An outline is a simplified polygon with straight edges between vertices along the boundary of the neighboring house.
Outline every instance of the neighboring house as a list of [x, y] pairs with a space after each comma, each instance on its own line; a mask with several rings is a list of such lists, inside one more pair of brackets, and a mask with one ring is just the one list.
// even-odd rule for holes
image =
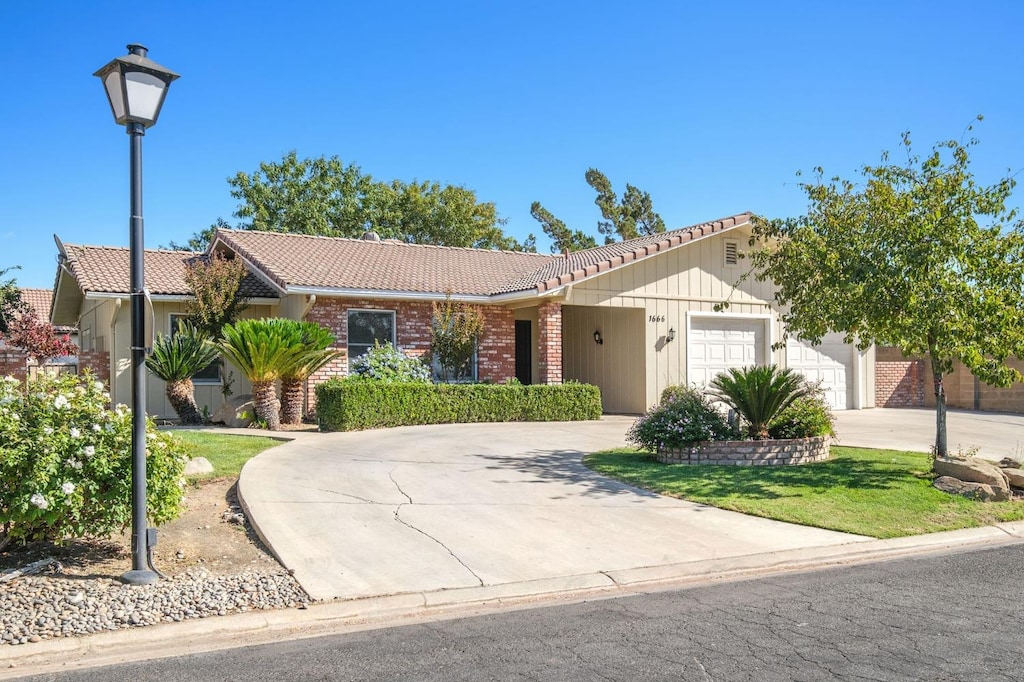
[[[783, 332], [769, 285], [748, 279], [733, 290], [744, 269], [738, 257], [750, 234], [749, 214], [741, 214], [691, 227], [563, 255], [549, 255], [420, 245], [370, 238], [346, 239], [236, 230], [218, 230], [209, 249], [239, 256], [248, 267], [247, 294], [257, 297], [247, 315], [311, 320], [329, 327], [349, 354], [311, 378], [311, 386], [329, 376], [347, 374], [347, 363], [376, 341], [392, 342], [415, 356], [429, 351], [432, 303], [448, 295], [481, 308], [486, 329], [478, 340], [475, 373], [479, 380], [499, 382], [515, 377], [524, 383], [558, 383], [571, 380], [599, 385], [607, 413], [640, 413], [657, 401], [664, 386], [680, 383], [704, 384], [725, 368], [772, 362], [797, 369], [822, 383], [835, 409], [870, 408], [874, 403], [873, 350], [861, 352], [832, 336], [816, 349], [792, 339], [784, 349], [771, 349]], [[128, 305], [128, 249], [62, 245], [62, 260], [52, 319], [56, 323], [78, 323], [83, 347], [109, 353], [115, 401], [128, 402]], [[181, 313], [189, 292], [183, 281], [184, 262], [196, 254], [150, 250], [146, 255], [146, 278], [158, 331], [169, 331], [172, 315]], [[152, 415], [174, 416], [162, 395], [162, 383], [152, 378], [148, 398]], [[219, 392], [197, 390], [197, 402], [213, 410], [220, 402]], [[714, 313], [714, 305], [729, 298], [729, 312]], [[235, 393], [249, 390], [237, 380]]]
[[[12, 375], [22, 380], [26, 377], [34, 374], [39, 369], [35, 361], [21, 349], [8, 347], [4, 341], [0, 338], [0, 375]], [[41, 320], [49, 320], [53, 293], [51, 289], [23, 288], [20, 291], [22, 302]], [[77, 370], [78, 359], [75, 355], [49, 359], [45, 364], [49, 371], [57, 373], [69, 372], [74, 374]], [[77, 345], [77, 329], [72, 325], [58, 325], [54, 327], [58, 333], [68, 335], [71, 341]]]

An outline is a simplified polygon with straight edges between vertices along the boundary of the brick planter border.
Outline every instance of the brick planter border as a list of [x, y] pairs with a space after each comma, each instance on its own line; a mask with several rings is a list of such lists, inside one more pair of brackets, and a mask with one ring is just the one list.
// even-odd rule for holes
[[797, 465], [827, 460], [830, 455], [830, 436], [821, 436], [807, 439], [785, 439], [761, 441], [720, 441], [699, 443], [688, 449], [677, 450], [659, 449], [656, 455], [657, 460], [662, 463], [679, 464], [743, 465]]

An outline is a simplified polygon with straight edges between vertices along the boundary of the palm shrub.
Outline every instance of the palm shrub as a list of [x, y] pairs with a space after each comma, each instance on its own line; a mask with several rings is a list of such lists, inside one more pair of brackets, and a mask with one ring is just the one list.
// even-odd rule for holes
[[152, 352], [146, 359], [146, 365], [150, 372], [165, 382], [167, 397], [182, 424], [200, 424], [204, 421], [194, 399], [194, 388], [192, 376], [215, 361], [218, 355], [218, 349], [199, 333], [194, 327], [187, 323], [181, 323], [174, 336], [158, 334], [153, 346]]
[[281, 423], [286, 424], [300, 424], [302, 417], [304, 382], [315, 372], [344, 353], [333, 346], [337, 337], [329, 330], [316, 323], [285, 320], [292, 328], [293, 343], [296, 356], [293, 363], [281, 376]]
[[297, 356], [294, 329], [286, 319], [247, 319], [223, 326], [221, 339], [214, 344], [220, 351], [251, 383], [256, 421], [272, 431], [280, 428], [278, 406], [274, 383], [286, 374], [292, 371], [297, 363]]
[[637, 419], [627, 433], [627, 440], [648, 451], [655, 452], [661, 449], [679, 450], [706, 441], [727, 440], [735, 436], [734, 431], [723, 414], [717, 410], [708, 398], [698, 389], [682, 386], [673, 386], [664, 391], [661, 403]]
[[746, 424], [749, 438], [766, 439], [770, 437], [769, 426], [776, 417], [796, 400], [808, 394], [810, 390], [802, 376], [791, 369], [781, 369], [774, 365], [740, 368], [731, 368], [719, 374], [711, 381], [709, 394], [733, 408]]

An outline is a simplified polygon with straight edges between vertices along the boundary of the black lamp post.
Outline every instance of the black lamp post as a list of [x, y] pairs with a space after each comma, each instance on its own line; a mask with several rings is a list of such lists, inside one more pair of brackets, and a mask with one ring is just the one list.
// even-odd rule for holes
[[129, 54], [116, 58], [93, 74], [102, 80], [116, 123], [125, 126], [130, 139], [130, 251], [132, 426], [132, 569], [121, 577], [129, 584], [152, 584], [159, 576], [149, 567], [148, 556], [149, 548], [155, 544], [155, 530], [147, 529], [146, 472], [145, 329], [144, 241], [142, 207], [142, 175], [141, 142], [146, 128], [155, 125], [170, 84], [178, 75], [148, 59], [146, 48], [140, 45], [128, 45]]

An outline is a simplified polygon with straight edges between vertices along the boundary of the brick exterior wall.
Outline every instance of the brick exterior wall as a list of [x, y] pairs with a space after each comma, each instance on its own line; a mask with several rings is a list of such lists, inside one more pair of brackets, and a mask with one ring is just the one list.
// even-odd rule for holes
[[681, 464], [697, 464], [759, 466], [793, 465], [824, 461], [830, 456], [830, 438], [826, 436], [812, 438], [763, 441], [722, 441], [702, 443], [689, 449], [677, 450], [658, 450], [657, 460], [664, 463]]
[[[395, 311], [396, 345], [410, 356], [421, 357], [429, 351], [431, 340], [432, 303], [428, 301], [399, 301], [368, 299], [325, 299], [318, 299], [304, 319], [328, 327], [336, 335], [338, 348], [347, 348], [347, 312], [353, 309]], [[484, 332], [478, 342], [477, 377], [483, 381], [501, 382], [515, 376], [515, 324], [513, 311], [497, 306], [478, 306], [484, 318]], [[315, 385], [335, 376], [345, 376], [348, 372], [348, 358], [342, 358], [315, 374], [307, 383], [308, 412], [315, 408]]]
[[896, 348], [877, 348], [875, 366], [875, 407], [902, 408], [923, 407], [925, 403], [924, 388], [925, 364], [922, 359], [905, 358]]
[[20, 350], [13, 348], [4, 348], [0, 350], [0, 376], [11, 376], [15, 378], [20, 382], [24, 383], [28, 375], [28, 365], [29, 359], [26, 353]]
[[541, 384], [562, 384], [562, 317], [561, 304], [557, 302], [546, 302], [538, 306], [539, 351], [538, 362], [540, 376], [539, 380]]
[[89, 351], [78, 350], [78, 373], [80, 374], [88, 369], [93, 373], [97, 380], [101, 381], [109, 387], [110, 383], [110, 367], [109, 352], [93, 350]]
[[[895, 348], [877, 348], [876, 353], [876, 407], [935, 407], [935, 399], [930, 367], [927, 358], [906, 358]], [[1018, 382], [1006, 388], [992, 387], [980, 381], [960, 362], [954, 362], [953, 372], [942, 379], [948, 408], [1024, 414], [1024, 383]], [[1013, 358], [1007, 360], [1008, 365], [1024, 373], [1024, 360]]]

